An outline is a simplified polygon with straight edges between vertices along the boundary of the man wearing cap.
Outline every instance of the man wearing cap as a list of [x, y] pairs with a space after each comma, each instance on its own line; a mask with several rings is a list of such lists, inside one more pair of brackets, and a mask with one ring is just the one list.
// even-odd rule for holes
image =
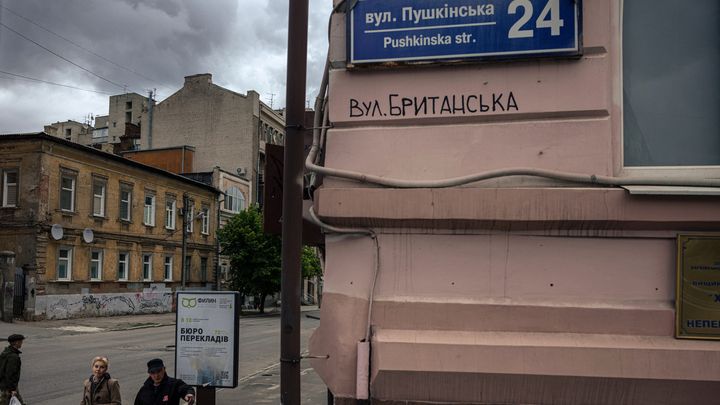
[[8, 405], [13, 395], [22, 403], [24, 403], [18, 391], [18, 383], [20, 379], [21, 363], [20, 355], [21, 353], [20, 349], [23, 343], [24, 335], [14, 334], [7, 338], [9, 345], [0, 355], [0, 405]]
[[135, 399], [134, 405], [179, 405], [179, 401], [182, 397], [187, 403], [192, 403], [194, 399], [194, 389], [181, 380], [172, 378], [167, 375], [163, 361], [160, 359], [152, 359], [147, 364], [149, 377], [139, 391]]

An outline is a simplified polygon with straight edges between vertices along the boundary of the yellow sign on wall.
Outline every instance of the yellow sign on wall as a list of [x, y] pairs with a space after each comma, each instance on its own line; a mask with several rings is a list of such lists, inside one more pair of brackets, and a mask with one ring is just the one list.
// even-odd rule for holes
[[720, 235], [678, 235], [678, 270], [676, 304], [676, 337], [681, 338], [712, 339], [720, 339]]

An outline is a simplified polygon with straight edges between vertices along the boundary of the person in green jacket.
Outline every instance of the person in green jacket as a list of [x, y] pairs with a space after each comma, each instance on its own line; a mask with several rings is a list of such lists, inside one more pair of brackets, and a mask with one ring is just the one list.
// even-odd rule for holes
[[13, 334], [8, 337], [9, 346], [0, 354], [0, 405], [8, 405], [14, 395], [23, 405], [24, 403], [18, 391], [18, 383], [20, 379], [21, 363], [20, 355], [22, 351], [18, 350], [23, 346], [24, 336], [17, 334]]

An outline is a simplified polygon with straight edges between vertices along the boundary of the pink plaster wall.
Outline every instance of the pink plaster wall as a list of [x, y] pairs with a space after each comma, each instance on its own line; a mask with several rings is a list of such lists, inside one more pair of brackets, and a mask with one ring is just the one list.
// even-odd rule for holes
[[[316, 194], [315, 209], [323, 220], [337, 225], [373, 228], [378, 236], [380, 265], [372, 316], [371, 394], [378, 403], [564, 403], [636, 404], [706, 402], [720, 386], [720, 346], [714, 343], [674, 340], [675, 235], [683, 231], [720, 231], [716, 199], [701, 197], [636, 197], [619, 188], [575, 187], [555, 182], [510, 178], [445, 189], [389, 189], [328, 177]], [[414, 180], [441, 179], [501, 168], [523, 166], [600, 175], [622, 175], [622, 103], [619, 31], [620, 23], [619, 1], [583, 0], [584, 55], [579, 58], [377, 70], [371, 69], [345, 70], [345, 22], [341, 12], [331, 19], [330, 118], [334, 126], [327, 135], [325, 166], [382, 176]], [[341, 404], [355, 396], [356, 343], [364, 338], [374, 271], [375, 246], [368, 236], [329, 236], [326, 240], [327, 256], [321, 324], [310, 341], [310, 353], [330, 355], [326, 360], [313, 360], [313, 365]], [[390, 106], [403, 98], [491, 96], [512, 92], [518, 108], [507, 111], [406, 111], [405, 116], [392, 116]], [[371, 109], [369, 114], [358, 114], [362, 101]]]
[[[330, 119], [338, 129], [329, 130], [326, 166], [406, 179], [430, 179], [451, 177], [501, 167], [527, 166], [608, 175], [616, 174], [621, 153], [612, 133], [617, 130], [620, 97], [616, 95], [617, 49], [612, 2], [589, 0], [584, 2], [584, 57], [577, 59], [542, 60], [428, 68], [332, 70], [330, 76]], [[403, 97], [410, 99], [428, 97], [483, 95], [486, 105], [493, 94], [507, 96], [511, 91], [517, 103], [517, 110], [480, 112], [460, 111], [451, 114], [431, 111], [416, 114], [413, 108], [407, 109], [408, 115], [392, 116], [391, 103], [398, 105]], [[336, 17], [331, 32], [331, 60], [344, 60], [345, 40], [343, 19]], [[363, 107], [352, 109], [353, 100], [372, 106], [369, 114], [359, 114]], [[337, 185], [331, 178], [328, 185]]]

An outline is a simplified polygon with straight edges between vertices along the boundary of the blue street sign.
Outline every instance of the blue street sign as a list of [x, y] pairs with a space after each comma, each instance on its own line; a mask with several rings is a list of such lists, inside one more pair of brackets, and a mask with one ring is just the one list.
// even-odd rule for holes
[[564, 55], [579, 55], [581, 51], [581, 0], [363, 0], [358, 0], [348, 16], [348, 59], [351, 64], [409, 61], [436, 61]]

